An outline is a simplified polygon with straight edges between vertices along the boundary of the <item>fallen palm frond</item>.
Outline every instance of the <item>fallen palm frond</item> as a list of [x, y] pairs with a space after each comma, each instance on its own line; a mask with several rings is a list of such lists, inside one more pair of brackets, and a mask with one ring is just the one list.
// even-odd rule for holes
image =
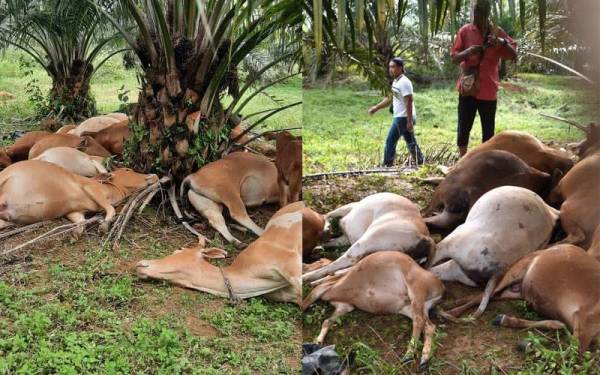
[[53, 221], [42, 221], [44, 222], [40, 222], [28, 225], [4, 232], [4, 233], [0, 232], [0, 239], [3, 239], [11, 237], [18, 234], [22, 234], [30, 232], [48, 224], [52, 222]]
[[[185, 228], [193, 234], [198, 237], [199, 243], [206, 243], [208, 242], [205, 236], [196, 231], [187, 221], [185, 221], [177, 202], [175, 194], [175, 185], [172, 185], [168, 192], [169, 200], [177, 218]], [[186, 213], [188, 217], [192, 218], [190, 214]]]
[[33, 239], [19, 245], [11, 249], [3, 251], [0, 255], [0, 257], [5, 257], [25, 248], [31, 245], [67, 234], [87, 225], [101, 221], [103, 218], [100, 214], [91, 218], [81, 222], [77, 223], [72, 223], [58, 226], [43, 234], [38, 236]]
[[157, 182], [131, 195], [127, 198], [127, 202], [117, 217], [104, 241], [103, 246], [105, 246], [110, 243], [113, 250], [118, 249], [120, 240], [123, 234], [125, 228], [136, 210], [141, 211], [162, 188], [162, 185], [170, 181], [170, 177], [167, 176], [162, 178]]

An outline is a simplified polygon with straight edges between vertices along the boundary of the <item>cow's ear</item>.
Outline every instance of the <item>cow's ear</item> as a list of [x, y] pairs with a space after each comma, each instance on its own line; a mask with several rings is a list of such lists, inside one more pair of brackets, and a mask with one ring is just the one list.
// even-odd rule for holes
[[226, 257], [227, 256], [227, 252], [225, 250], [217, 248], [208, 248], [206, 249], [201, 249], [200, 252], [203, 257], [209, 259], [221, 259]]

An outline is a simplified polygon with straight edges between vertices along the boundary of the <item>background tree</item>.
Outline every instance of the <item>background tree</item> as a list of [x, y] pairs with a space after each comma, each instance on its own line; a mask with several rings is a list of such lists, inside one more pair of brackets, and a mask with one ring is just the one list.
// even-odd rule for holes
[[114, 49], [112, 43], [120, 37], [110, 26], [103, 22], [94, 5], [85, 0], [5, 0], [0, 2], [0, 48], [15, 47], [25, 52], [48, 73], [52, 80], [52, 84], [44, 113], [38, 115], [46, 115], [51, 112], [71, 121], [77, 121], [96, 114], [95, 102], [90, 92], [90, 81], [94, 73], [111, 57], [122, 50]]
[[[141, 89], [132, 127], [133, 136], [127, 146], [125, 158], [135, 168], [142, 171], [156, 171], [169, 174], [178, 180], [210, 161], [217, 159], [230, 147], [228, 135], [231, 128], [238, 122], [241, 111], [250, 99], [274, 83], [272, 82], [251, 91], [252, 85], [270, 68], [299, 54], [299, 26], [302, 18], [298, 10], [299, 2], [291, 0], [276, 1], [226, 0], [166, 0], [145, 0], [138, 2], [131, 0], [120, 0], [120, 13], [129, 16], [130, 24], [111, 16], [109, 9], [100, 5], [102, 11], [119, 31], [138, 57], [142, 71], [140, 78]], [[238, 69], [246, 57], [263, 46], [265, 42], [283, 32], [288, 36], [281, 43], [288, 45], [287, 51], [267, 64], [240, 86]], [[289, 106], [264, 111], [254, 125]]]

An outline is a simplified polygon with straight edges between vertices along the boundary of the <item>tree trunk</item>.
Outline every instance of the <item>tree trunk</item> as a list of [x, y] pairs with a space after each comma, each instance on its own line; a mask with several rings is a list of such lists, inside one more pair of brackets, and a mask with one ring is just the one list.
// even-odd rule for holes
[[196, 106], [201, 96], [191, 89], [182, 88], [182, 93], [176, 97], [170, 97], [165, 84], [156, 93], [156, 88], [161, 85], [145, 83], [143, 90], [139, 93], [138, 106], [134, 113], [134, 118], [130, 127], [132, 135], [126, 144], [124, 158], [128, 165], [141, 172], [169, 175], [176, 181], [180, 181], [207, 163], [219, 159], [224, 151], [227, 144], [230, 126], [226, 124], [224, 109], [220, 103], [216, 103], [212, 113], [208, 116], [199, 113]]
[[81, 60], [76, 60], [68, 71], [67, 77], [51, 67], [51, 72], [54, 72], [52, 86], [49, 96], [48, 111], [52, 111], [55, 117], [60, 117], [59, 119], [66, 119], [70, 121], [77, 122], [93, 116], [97, 114], [95, 99], [92, 96], [90, 90], [90, 82], [93, 71], [92, 64], [85, 65]]

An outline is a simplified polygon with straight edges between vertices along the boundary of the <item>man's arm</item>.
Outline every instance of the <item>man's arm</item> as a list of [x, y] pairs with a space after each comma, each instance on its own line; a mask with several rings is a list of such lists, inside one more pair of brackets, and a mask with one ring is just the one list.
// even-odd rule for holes
[[372, 115], [382, 108], [384, 108], [388, 106], [390, 104], [391, 100], [389, 97], [385, 97], [381, 102], [376, 105], [369, 108], [368, 112], [371, 116]]
[[412, 133], [413, 129], [413, 96], [414, 95], [411, 94], [404, 96], [405, 104], [406, 104], [407, 124], [407, 131]]
[[515, 60], [517, 56], [516, 50], [513, 44], [507, 37], [496, 37], [493, 35], [488, 36], [488, 43], [495, 46], [499, 45], [503, 48], [506, 53], [504, 57], [510, 60]]
[[483, 47], [479, 45], [473, 45], [460, 52], [456, 53], [452, 53], [451, 56], [452, 61], [454, 64], [458, 64], [464, 60], [469, 56], [472, 54], [479, 53], [483, 50]]

